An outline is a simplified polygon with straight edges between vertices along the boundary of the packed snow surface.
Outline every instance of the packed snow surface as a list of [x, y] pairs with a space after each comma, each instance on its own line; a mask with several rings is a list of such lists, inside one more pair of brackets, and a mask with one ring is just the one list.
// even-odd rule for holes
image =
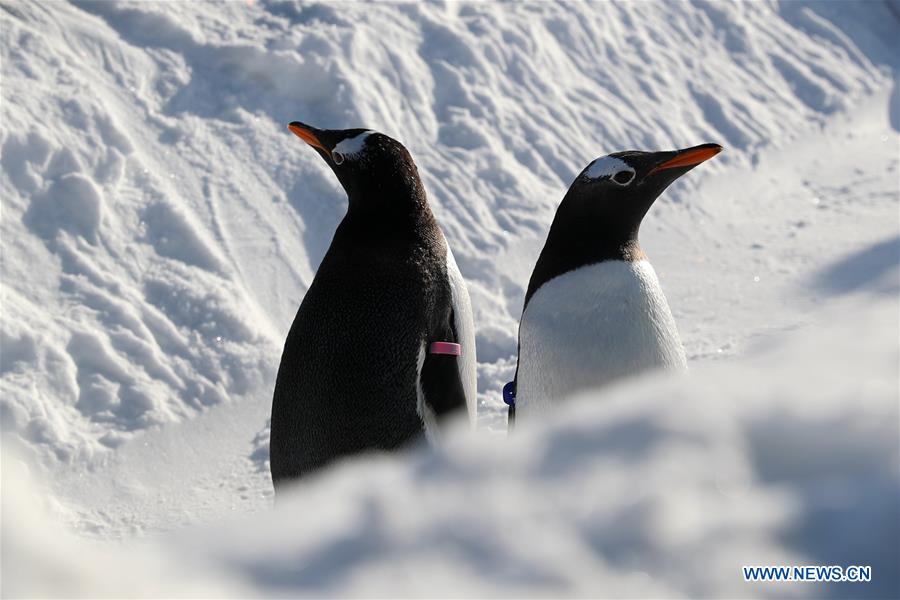
[[[900, 6], [896, 2], [624, 3], [299, 4], [287, 2], [1, 2], [0, 7], [0, 240], [0, 418], [3, 440], [3, 595], [562, 595], [621, 596], [777, 595], [897, 597], [900, 535], [898, 385]], [[294, 119], [322, 128], [371, 128], [403, 141], [414, 157], [472, 297], [478, 347], [479, 433], [460, 428], [436, 448], [350, 462], [304, 484], [274, 509], [267, 462], [268, 412], [283, 339], [347, 204], [328, 166], [285, 127]], [[557, 206], [571, 181], [595, 158], [623, 149], [670, 150], [711, 141], [727, 149], [669, 188], [644, 220], [641, 238], [669, 300], [691, 368], [684, 379], [639, 380], [586, 396], [507, 439], [500, 390], [515, 368], [517, 326], [527, 281]], [[742, 564], [872, 564], [871, 584], [748, 584], [739, 573]]]

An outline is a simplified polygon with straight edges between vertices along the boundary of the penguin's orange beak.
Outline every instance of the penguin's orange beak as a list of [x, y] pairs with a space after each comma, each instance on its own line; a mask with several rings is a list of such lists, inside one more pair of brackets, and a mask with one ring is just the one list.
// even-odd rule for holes
[[680, 167], [693, 167], [715, 156], [723, 150], [722, 146], [710, 143], [678, 151], [675, 156], [651, 169], [650, 174], [654, 173], [661, 170]]
[[299, 122], [291, 122], [288, 126], [291, 132], [292, 132], [303, 140], [309, 145], [313, 147], [321, 150], [327, 153], [328, 151], [309, 127]]

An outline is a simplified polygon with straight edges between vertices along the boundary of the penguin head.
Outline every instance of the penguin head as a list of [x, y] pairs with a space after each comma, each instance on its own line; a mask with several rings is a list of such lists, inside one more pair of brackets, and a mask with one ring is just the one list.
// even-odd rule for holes
[[406, 148], [398, 141], [381, 133], [366, 129], [351, 129], [337, 130], [319, 129], [295, 120], [287, 126], [296, 135], [302, 139], [319, 154], [332, 170], [347, 193], [351, 208], [384, 210], [394, 208], [407, 212], [413, 206], [403, 204], [407, 198], [415, 205], [425, 202], [425, 196], [415, 163]]
[[699, 164], [719, 153], [723, 148], [717, 144], [705, 144], [681, 150], [658, 152], [628, 151], [614, 153], [594, 160], [581, 172], [572, 184], [557, 211], [546, 242], [533, 271], [525, 296], [525, 307], [537, 289], [555, 277], [587, 265], [613, 260], [635, 261], [645, 258], [638, 243], [638, 233], [642, 219], [658, 196], [675, 180]]
[[637, 233], [643, 218], [653, 203], [670, 184], [696, 166], [721, 152], [723, 148], [717, 144], [710, 143], [680, 150], [655, 152], [635, 151], [617, 152], [594, 160], [580, 173], [571, 186], [559, 209], [570, 219], [579, 221], [592, 229], [595, 239], [621, 244], [636, 242]]

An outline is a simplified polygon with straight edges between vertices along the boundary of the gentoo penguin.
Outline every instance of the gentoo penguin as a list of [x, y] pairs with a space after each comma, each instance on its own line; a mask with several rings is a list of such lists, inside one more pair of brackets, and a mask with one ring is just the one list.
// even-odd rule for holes
[[364, 129], [322, 130], [294, 121], [288, 127], [324, 159], [348, 194], [349, 206], [301, 304], [287, 336], [275, 386], [271, 420], [270, 455], [271, 474], [276, 489], [339, 458], [371, 450], [390, 450], [435, 432], [435, 427], [459, 408], [466, 407], [471, 421], [475, 416], [476, 372], [473, 318], [468, 291], [445, 238], [431, 211], [414, 161], [403, 145], [384, 134]]
[[686, 359], [669, 306], [653, 269], [637, 242], [641, 221], [657, 197], [676, 179], [723, 149], [718, 144], [706, 144], [681, 150], [660, 152], [624, 151], [595, 159], [575, 179], [558, 209], [528, 285], [519, 330], [519, 350], [516, 378], [504, 391], [505, 400], [513, 406], [510, 417], [533, 414], [580, 390], [595, 388], [623, 378], [654, 369], [685, 369]]

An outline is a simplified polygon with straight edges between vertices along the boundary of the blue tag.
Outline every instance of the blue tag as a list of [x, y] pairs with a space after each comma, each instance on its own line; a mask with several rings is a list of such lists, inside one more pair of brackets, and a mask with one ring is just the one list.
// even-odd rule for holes
[[516, 400], [515, 382], [511, 381], [504, 385], [503, 390], [503, 399], [506, 404], [514, 408]]

